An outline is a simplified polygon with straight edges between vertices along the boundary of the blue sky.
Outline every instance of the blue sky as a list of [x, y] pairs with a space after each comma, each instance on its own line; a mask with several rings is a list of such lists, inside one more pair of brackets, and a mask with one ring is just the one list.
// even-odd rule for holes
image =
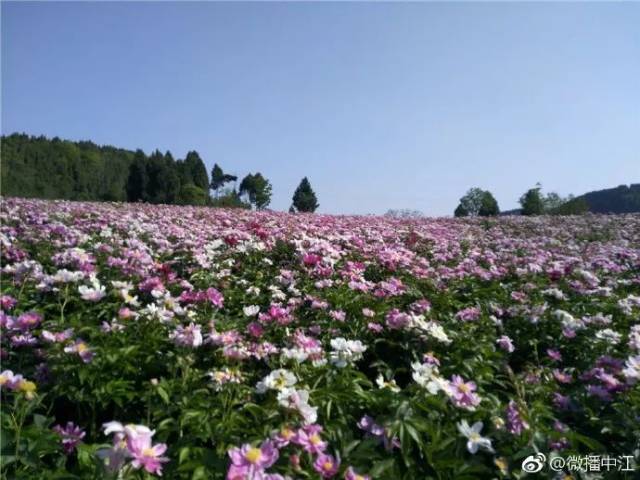
[[215, 161], [234, 174], [262, 171], [273, 183], [273, 209], [287, 209], [298, 180], [308, 175], [319, 198], [322, 213], [382, 213], [391, 208], [415, 208], [431, 215], [451, 214], [460, 196], [473, 185], [493, 191], [502, 209], [515, 208], [519, 194], [540, 180], [545, 189], [568, 195], [640, 180], [640, 3], [153, 3], [2, 3], [2, 133], [18, 131], [132, 148], [169, 150], [178, 157], [195, 148], [210, 168]]

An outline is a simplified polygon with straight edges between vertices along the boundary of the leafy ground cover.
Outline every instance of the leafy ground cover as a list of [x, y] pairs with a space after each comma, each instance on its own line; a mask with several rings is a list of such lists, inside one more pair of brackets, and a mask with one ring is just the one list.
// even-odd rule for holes
[[640, 421], [640, 215], [485, 219], [419, 219], [289, 214], [165, 206], [3, 199], [0, 241], [2, 245], [2, 374], [2, 475], [8, 478], [149, 478], [161, 475], [178, 479], [422, 479], [522, 478], [522, 459], [539, 452], [550, 457], [595, 454], [639, 457]]

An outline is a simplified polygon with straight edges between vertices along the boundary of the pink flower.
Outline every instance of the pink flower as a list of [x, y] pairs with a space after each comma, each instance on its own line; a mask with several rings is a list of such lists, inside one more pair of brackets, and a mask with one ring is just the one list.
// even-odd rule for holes
[[457, 375], [453, 375], [449, 387], [449, 394], [455, 406], [470, 410], [474, 410], [481, 400], [479, 396], [475, 393], [476, 385], [474, 382], [465, 382], [461, 376]]
[[522, 431], [528, 429], [529, 425], [522, 417], [519, 410], [518, 406], [515, 401], [511, 400], [508, 405], [506, 414], [507, 418], [507, 429], [511, 434], [516, 435], [520, 435]]
[[367, 325], [367, 328], [372, 331], [378, 333], [382, 331], [383, 331], [383, 326], [377, 323], [373, 322], [369, 322]]
[[77, 353], [81, 359], [85, 363], [89, 363], [93, 358], [95, 354], [91, 351], [85, 342], [78, 338], [74, 344], [64, 348], [64, 353]]
[[224, 298], [222, 294], [216, 289], [212, 287], [211, 287], [206, 290], [206, 298], [215, 306], [219, 308], [223, 307]]
[[228, 453], [233, 465], [239, 473], [241, 468], [247, 470], [251, 474], [259, 472], [273, 465], [277, 460], [279, 456], [279, 452], [272, 441], [265, 441], [259, 448], [255, 447], [250, 444], [245, 444], [240, 448], [232, 448]]
[[318, 255], [312, 253], [303, 255], [303, 263], [307, 266], [314, 266], [320, 262], [322, 258]]
[[549, 357], [550, 358], [555, 361], [562, 361], [562, 356], [560, 352], [558, 350], [554, 349], [547, 349], [547, 354]]
[[515, 348], [512, 341], [508, 336], [504, 335], [502, 336], [496, 340], [496, 342], [501, 349], [507, 351], [508, 353], [512, 353], [515, 349]]
[[324, 454], [319, 454], [314, 463], [314, 469], [324, 478], [330, 478], [334, 476], [337, 472], [340, 464], [333, 456]]
[[127, 442], [127, 446], [133, 459], [131, 465], [136, 469], [144, 468], [149, 473], [158, 475], [162, 475], [162, 464], [169, 461], [169, 459], [161, 456], [167, 449], [167, 445], [163, 443], [152, 445], [151, 440], [152, 434], [139, 434], [141, 435], [128, 436]]
[[42, 330], [41, 337], [48, 342], [56, 343], [60, 343], [65, 341], [69, 339], [73, 334], [73, 328], [64, 330], [63, 332], [51, 332], [46, 330]]
[[303, 447], [305, 451], [315, 454], [320, 454], [327, 448], [327, 442], [323, 441], [320, 435], [322, 427], [314, 424], [299, 429], [294, 440], [295, 442]]
[[255, 338], [258, 338], [262, 336], [264, 332], [264, 328], [257, 322], [252, 322], [247, 326], [247, 330], [249, 334]]
[[409, 323], [410, 319], [409, 315], [405, 313], [401, 312], [397, 309], [393, 309], [387, 313], [386, 318], [386, 324], [388, 328], [393, 329], [400, 329], [404, 327]]
[[180, 325], [176, 327], [176, 330], [169, 335], [176, 345], [194, 348], [201, 346], [203, 342], [203, 339], [201, 331], [201, 327], [193, 322], [191, 322], [188, 326], [184, 327]]
[[24, 331], [36, 327], [42, 320], [42, 315], [36, 312], [27, 312], [20, 315], [15, 322], [14, 327]]
[[0, 304], [1, 308], [6, 310], [10, 310], [17, 304], [17, 300], [11, 296], [9, 295], [4, 295], [0, 296]]
[[23, 376], [19, 374], [15, 374], [10, 370], [4, 370], [0, 375], [0, 389], [6, 386], [8, 388], [11, 390], [17, 390], [19, 387], [23, 380]]
[[68, 422], [64, 428], [60, 425], [53, 426], [53, 430], [62, 437], [61, 442], [65, 452], [69, 456], [76, 448], [76, 447], [85, 436], [87, 434], [79, 427], [72, 422]]
[[278, 449], [287, 446], [295, 438], [296, 432], [288, 427], [283, 427], [277, 434], [274, 438], [274, 442]]
[[457, 319], [465, 321], [475, 321], [479, 319], [481, 312], [479, 308], [475, 307], [469, 307], [458, 312], [455, 316]]
[[123, 319], [127, 319], [133, 317], [135, 314], [132, 310], [127, 307], [123, 307], [119, 309], [118, 314], [119, 318]]

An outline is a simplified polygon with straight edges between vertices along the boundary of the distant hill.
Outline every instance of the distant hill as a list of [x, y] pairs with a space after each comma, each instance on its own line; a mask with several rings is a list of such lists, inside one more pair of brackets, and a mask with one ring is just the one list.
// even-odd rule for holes
[[[624, 213], [633, 213], [640, 212], [640, 184], [632, 184], [630, 185], [621, 185], [617, 187], [589, 192], [576, 197], [575, 200], [584, 199], [587, 203], [589, 207], [589, 211], [595, 213], [609, 213], [613, 214]], [[501, 215], [519, 215], [522, 209], [514, 209], [501, 212]]]
[[590, 211], [596, 213], [625, 213], [640, 212], [640, 184], [632, 184], [629, 186], [623, 185], [613, 188], [589, 192], [580, 196], [585, 199], [589, 206]]

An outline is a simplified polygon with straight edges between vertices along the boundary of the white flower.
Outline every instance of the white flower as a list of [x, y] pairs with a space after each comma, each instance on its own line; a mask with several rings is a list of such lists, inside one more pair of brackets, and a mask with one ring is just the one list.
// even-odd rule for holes
[[258, 314], [260, 310], [260, 307], [256, 305], [251, 305], [243, 308], [243, 312], [245, 316], [249, 317], [254, 316]]
[[270, 389], [281, 391], [296, 384], [297, 380], [296, 376], [291, 372], [285, 369], [278, 369], [273, 371], [256, 385], [256, 390], [260, 393], [264, 393]]
[[394, 379], [389, 380], [391, 381], [386, 381], [385, 382], [384, 377], [381, 373], [376, 379], [376, 383], [380, 389], [382, 389], [386, 388], [394, 392], [400, 392], [401, 389], [398, 386]]
[[296, 410], [301, 414], [307, 424], [315, 423], [317, 419], [317, 407], [313, 407], [308, 403], [309, 397], [309, 393], [306, 389], [285, 388], [278, 393], [277, 400], [280, 405], [286, 408]]
[[631, 327], [629, 335], [629, 348], [634, 349], [632, 350], [640, 351], [640, 324], [636, 324]]
[[253, 286], [251, 286], [246, 289], [246, 293], [250, 295], [257, 296], [260, 294], [260, 288]]
[[331, 340], [330, 344], [333, 349], [330, 353], [331, 363], [339, 368], [343, 368], [349, 364], [361, 359], [364, 351], [366, 351], [367, 347], [363, 345], [360, 340], [347, 340], [344, 338], [341, 337]]
[[438, 375], [438, 370], [436, 366], [426, 363], [413, 362], [412, 365], [413, 372], [412, 377], [418, 384], [427, 390], [430, 394], [435, 395], [438, 391], [442, 390], [446, 392], [448, 389], [448, 381]]
[[70, 271], [65, 269], [61, 269], [56, 272], [51, 279], [56, 283], [74, 283], [83, 280], [84, 276], [83, 272], [77, 271]]
[[97, 282], [94, 282], [92, 288], [85, 285], [78, 286], [78, 290], [83, 300], [88, 301], [97, 302], [106, 296], [105, 287], [101, 285]]
[[297, 348], [281, 348], [281, 354], [282, 358], [287, 360], [292, 359], [300, 363], [304, 362], [310, 355], [303, 349], [295, 347]]
[[542, 291], [541, 294], [553, 297], [558, 300], [562, 300], [566, 299], [564, 292], [557, 288], [550, 288]]
[[625, 367], [621, 373], [632, 383], [636, 383], [640, 378], [640, 354], [635, 356], [630, 356], [625, 363]]
[[576, 331], [585, 328], [584, 321], [574, 318], [570, 313], [559, 309], [554, 311], [554, 315], [562, 324], [563, 328]]
[[597, 339], [603, 340], [612, 345], [616, 345], [620, 342], [622, 335], [619, 333], [611, 329], [605, 329], [597, 331], [595, 335]]
[[457, 426], [461, 434], [468, 439], [467, 444], [467, 449], [471, 454], [475, 454], [480, 447], [490, 452], [494, 452], [490, 439], [481, 436], [480, 433], [483, 427], [483, 422], [475, 422], [471, 428], [466, 420], [462, 420]]

